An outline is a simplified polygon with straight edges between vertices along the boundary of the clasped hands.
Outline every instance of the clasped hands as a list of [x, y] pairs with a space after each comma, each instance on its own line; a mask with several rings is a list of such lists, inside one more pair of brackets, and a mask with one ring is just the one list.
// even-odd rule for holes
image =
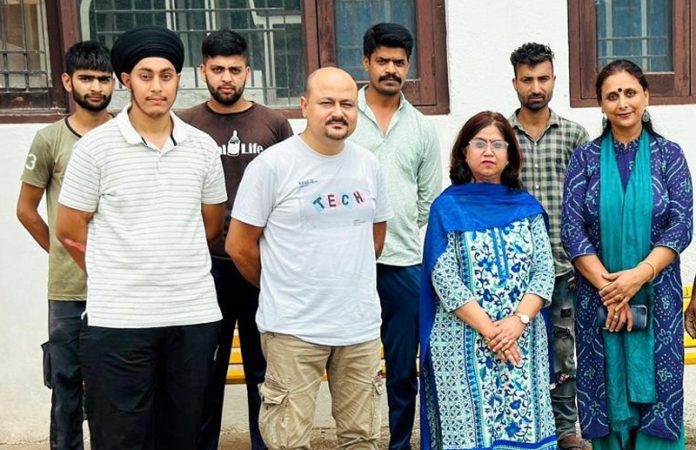
[[525, 327], [518, 317], [512, 316], [507, 317], [492, 323], [492, 327], [484, 335], [485, 342], [488, 347], [500, 360], [505, 361], [516, 366], [520, 365], [522, 361], [522, 356], [517, 341], [524, 331]]
[[650, 278], [645, 272], [640, 264], [637, 267], [613, 273], [602, 273], [601, 277], [607, 282], [598, 290], [603, 304], [607, 309], [607, 319], [604, 325], [607, 330], [611, 332], [617, 332], [622, 330], [624, 325], [628, 331], [631, 331], [633, 326], [633, 317], [630, 308], [625, 307], [633, 297]]

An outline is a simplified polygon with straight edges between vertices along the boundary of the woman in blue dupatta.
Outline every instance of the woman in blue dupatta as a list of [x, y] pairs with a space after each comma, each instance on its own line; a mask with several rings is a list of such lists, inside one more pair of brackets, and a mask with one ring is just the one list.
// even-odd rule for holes
[[450, 176], [452, 183], [432, 204], [425, 242], [420, 318], [421, 370], [421, 448], [425, 450], [470, 449], [556, 449], [556, 441], [549, 387], [548, 339], [544, 321], [539, 312], [551, 299], [554, 283], [554, 268], [543, 208], [531, 195], [520, 189], [519, 172], [521, 156], [514, 132], [502, 114], [486, 111], [473, 116], [462, 128], [452, 150]]
[[[575, 150], [570, 162], [565, 183], [562, 222], [562, 240], [567, 253], [579, 273], [576, 317], [578, 370], [577, 381], [580, 420], [583, 437], [592, 440], [593, 450], [681, 450], [685, 448], [683, 421], [683, 341], [682, 288], [678, 255], [688, 246], [692, 236], [692, 184], [686, 161], [680, 147], [655, 133], [647, 109], [649, 99], [648, 83], [640, 68], [628, 60], [617, 60], [603, 68], [596, 79], [596, 95], [606, 119], [601, 137]], [[640, 308], [647, 312], [646, 328], [637, 326], [639, 317]], [[598, 318], [599, 312], [607, 314], [603, 324]]]

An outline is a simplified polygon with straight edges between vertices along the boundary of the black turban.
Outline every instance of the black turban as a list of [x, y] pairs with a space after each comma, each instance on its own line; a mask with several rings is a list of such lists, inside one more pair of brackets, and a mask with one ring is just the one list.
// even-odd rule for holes
[[122, 72], [130, 73], [140, 60], [149, 57], [161, 57], [170, 61], [174, 66], [177, 73], [181, 72], [184, 60], [184, 45], [178, 36], [170, 30], [159, 26], [149, 25], [130, 29], [118, 37], [111, 50], [111, 61], [116, 74], [120, 80]]

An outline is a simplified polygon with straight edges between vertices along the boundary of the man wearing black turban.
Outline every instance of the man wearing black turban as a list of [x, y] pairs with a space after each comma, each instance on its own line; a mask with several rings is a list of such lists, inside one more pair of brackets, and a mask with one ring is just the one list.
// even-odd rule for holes
[[[115, 72], [131, 94], [131, 103], [117, 117], [84, 137], [73, 150], [61, 192], [56, 234], [73, 258], [88, 273], [87, 312], [80, 339], [81, 360], [89, 409], [89, 424], [93, 447], [101, 450], [156, 449], [195, 450], [199, 437], [206, 384], [211, 375], [221, 316], [216, 297], [207, 242], [214, 242], [221, 233], [225, 212], [226, 191], [218, 147], [209, 136], [179, 119], [170, 109], [176, 97], [184, 56], [182, 43], [174, 33], [164, 28], [149, 26], [132, 29], [119, 37], [110, 53]], [[90, 250], [85, 257], [87, 242]]]
[[168, 29], [152, 25], [131, 29], [120, 36], [111, 50], [111, 57], [114, 70], [120, 80], [122, 73], [130, 74], [133, 69], [140, 60], [149, 57], [159, 57], [164, 58], [171, 62], [177, 74], [181, 72], [184, 60], [184, 47], [180, 39], [175, 33]]

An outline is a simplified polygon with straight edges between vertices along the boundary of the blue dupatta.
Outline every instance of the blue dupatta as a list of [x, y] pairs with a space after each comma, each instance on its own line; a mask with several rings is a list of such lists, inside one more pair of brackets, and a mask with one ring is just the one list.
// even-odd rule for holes
[[[437, 301], [437, 295], [432, 284], [431, 275], [438, 259], [446, 249], [448, 233], [474, 231], [505, 226], [519, 220], [543, 213], [548, 228], [548, 219], [542, 206], [534, 197], [524, 190], [511, 188], [501, 184], [479, 183], [468, 183], [449, 187], [432, 203], [424, 246], [420, 301], [419, 320], [420, 361], [422, 368], [430, 351], [429, 347], [430, 337], [434, 321]], [[427, 420], [426, 401], [421, 396], [421, 448], [426, 450], [430, 446]], [[423, 376], [420, 380], [421, 387], [420, 392], [424, 395]]]

